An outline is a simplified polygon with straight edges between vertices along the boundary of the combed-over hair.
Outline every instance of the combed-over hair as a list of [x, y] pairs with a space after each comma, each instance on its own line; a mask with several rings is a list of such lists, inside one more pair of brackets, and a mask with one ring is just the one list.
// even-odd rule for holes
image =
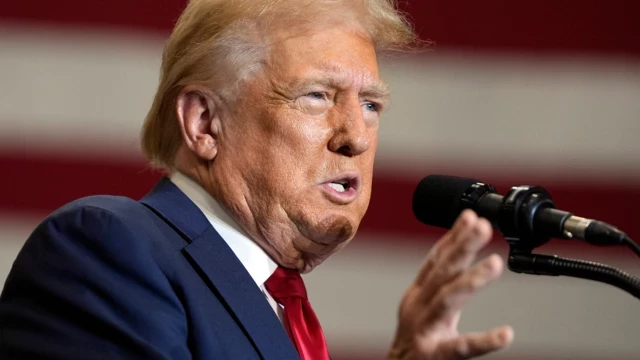
[[163, 52], [160, 82], [153, 103], [142, 128], [141, 139], [141, 150], [154, 166], [167, 169], [173, 166], [174, 158], [182, 140], [175, 109], [176, 100], [181, 90], [187, 85], [199, 84], [208, 86], [223, 100], [230, 101], [241, 83], [261, 68], [268, 49], [267, 35], [272, 31], [295, 26], [312, 26], [334, 18], [356, 23], [366, 30], [377, 52], [400, 51], [410, 48], [417, 40], [411, 26], [402, 13], [397, 10], [395, 0], [190, 0], [177, 22]]

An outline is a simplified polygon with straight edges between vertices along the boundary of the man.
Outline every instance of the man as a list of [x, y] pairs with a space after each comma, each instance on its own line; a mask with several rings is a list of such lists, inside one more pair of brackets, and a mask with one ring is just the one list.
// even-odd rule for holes
[[[181, 359], [329, 359], [321, 327], [309, 304], [299, 273], [309, 272], [352, 240], [369, 203], [380, 116], [390, 97], [377, 69], [377, 52], [408, 47], [415, 39], [409, 26], [388, 0], [347, 1], [263, 0], [192, 0], [180, 17], [165, 49], [160, 85], [142, 133], [142, 148], [151, 161], [171, 173], [140, 201], [120, 197], [100, 196], [77, 200], [56, 211], [35, 230], [20, 253], [5, 286], [0, 307], [1, 358], [96, 359], [100, 358]], [[491, 238], [489, 222], [469, 212], [463, 214], [449, 233], [435, 245], [401, 302], [397, 333], [388, 355], [389, 359], [466, 359], [502, 348], [511, 343], [512, 330], [506, 326], [478, 334], [459, 335], [456, 330], [461, 306], [474, 292], [499, 276], [503, 266], [499, 257], [491, 256], [472, 267], [476, 254]]]

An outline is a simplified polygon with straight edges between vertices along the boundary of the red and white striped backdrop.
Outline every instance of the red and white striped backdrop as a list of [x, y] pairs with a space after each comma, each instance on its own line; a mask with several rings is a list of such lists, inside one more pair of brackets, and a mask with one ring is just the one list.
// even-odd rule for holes
[[[381, 359], [394, 331], [397, 301], [414, 275], [432, 241], [443, 232], [419, 224], [410, 213], [411, 194], [417, 181], [426, 174], [440, 173], [475, 177], [497, 185], [502, 192], [512, 185], [536, 183], [549, 189], [560, 208], [613, 223], [640, 241], [636, 220], [640, 189], [640, 3], [622, 0], [540, 0], [533, 3], [502, 0], [458, 1], [413, 0], [403, 3], [422, 37], [436, 41], [434, 52], [382, 61], [382, 71], [394, 94], [392, 109], [383, 119], [371, 207], [353, 244], [308, 276], [310, 292], [336, 359]], [[33, 227], [53, 209], [77, 197], [100, 192], [141, 197], [159, 177], [146, 169], [137, 147], [137, 134], [155, 91], [163, 43], [185, 0], [112, 0], [108, 2], [28, 0], [0, 4], [0, 170], [0, 287], [16, 254]], [[516, 329], [516, 343], [494, 359], [632, 359], [639, 358], [640, 302], [610, 286], [565, 278], [545, 278], [506, 273], [502, 280], [472, 301], [462, 317], [462, 330], [479, 330], [508, 322]], [[539, 251], [607, 262], [640, 275], [639, 260], [623, 249], [596, 249], [580, 243], [554, 242]], [[490, 250], [506, 255], [505, 243], [497, 238]]]

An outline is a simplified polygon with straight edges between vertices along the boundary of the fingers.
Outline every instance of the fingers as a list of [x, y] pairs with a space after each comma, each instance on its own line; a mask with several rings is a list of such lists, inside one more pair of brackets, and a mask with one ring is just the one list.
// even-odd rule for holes
[[508, 327], [499, 328], [483, 333], [458, 335], [457, 326], [462, 306], [479, 290], [497, 279], [504, 270], [504, 262], [500, 256], [494, 254], [472, 266], [479, 252], [489, 243], [492, 233], [491, 224], [485, 219], [479, 218], [472, 210], [465, 210], [461, 214], [450, 231], [439, 240], [430, 251], [415, 281], [404, 295], [400, 310], [400, 323], [393, 349], [398, 354], [416, 353], [430, 359], [465, 359], [503, 348], [512, 343], [513, 331]]
[[508, 326], [503, 326], [486, 332], [480, 333], [474, 333], [462, 335], [439, 343], [435, 352], [440, 355], [439, 358], [461, 360], [479, 356], [505, 348], [511, 344], [514, 336], [512, 328]]
[[448, 278], [455, 276], [470, 266], [474, 261], [478, 252], [488, 244], [491, 239], [492, 232], [490, 223], [486, 219], [477, 217], [473, 211], [460, 217], [461, 230], [453, 235], [450, 241], [444, 244], [448, 245], [443, 249], [439, 265], [440, 273], [446, 274]]
[[490, 223], [486, 219], [480, 218], [471, 210], [464, 210], [456, 221], [451, 231], [446, 234], [431, 250], [416, 279], [416, 284], [420, 285], [427, 284], [430, 289], [425, 289], [429, 295], [430, 290], [436, 289], [469, 267], [475, 259], [478, 252], [487, 245], [491, 238], [492, 231]]
[[465, 209], [457, 219], [449, 232], [448, 232], [438, 241], [434, 245], [431, 249], [422, 267], [417, 276], [416, 283], [422, 283], [430, 272], [434, 265], [434, 263], [440, 256], [443, 252], [447, 252], [447, 250], [458, 238], [463, 237], [471, 230], [470, 225], [476, 221], [477, 215], [473, 212]]
[[438, 291], [436, 296], [431, 301], [429, 307], [426, 312], [427, 316], [424, 320], [424, 324], [428, 327], [441, 321], [448, 323], [455, 315], [459, 313], [462, 307], [476, 292], [485, 287], [500, 277], [504, 268], [504, 263], [501, 257], [497, 254], [493, 254], [477, 264], [472, 269], [459, 275], [456, 279], [444, 286]]

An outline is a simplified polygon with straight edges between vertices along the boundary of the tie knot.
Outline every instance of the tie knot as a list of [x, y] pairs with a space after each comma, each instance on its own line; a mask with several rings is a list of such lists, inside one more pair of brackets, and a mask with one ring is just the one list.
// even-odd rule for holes
[[302, 279], [298, 271], [284, 268], [278, 267], [265, 283], [265, 286], [273, 298], [278, 302], [283, 303], [283, 299], [294, 297], [297, 297], [307, 299], [307, 293]]

